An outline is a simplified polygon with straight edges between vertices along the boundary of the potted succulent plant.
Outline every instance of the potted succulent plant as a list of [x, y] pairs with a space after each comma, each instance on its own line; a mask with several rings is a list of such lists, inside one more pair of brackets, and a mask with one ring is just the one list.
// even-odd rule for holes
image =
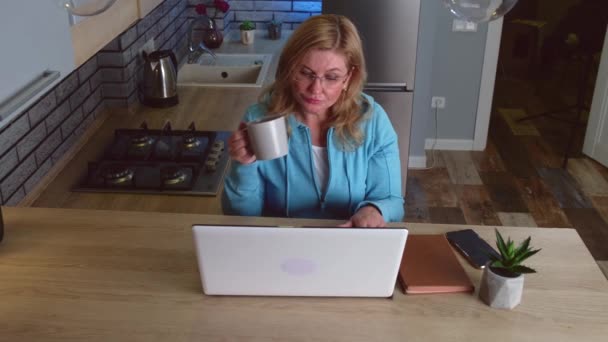
[[269, 23], [268, 26], [268, 34], [270, 39], [272, 40], [276, 40], [281, 38], [282, 25], [282, 21], [272, 19]]
[[520, 303], [523, 291], [524, 277], [524, 273], [535, 273], [536, 271], [529, 267], [522, 265], [523, 261], [538, 253], [540, 249], [533, 250], [530, 246], [531, 236], [526, 239], [515, 248], [515, 242], [509, 239], [505, 242], [500, 232], [496, 229], [496, 242], [500, 255], [490, 255], [491, 260], [486, 266], [483, 272], [480, 288], [479, 297], [488, 305], [495, 308], [512, 309]]
[[246, 45], [248, 45], [253, 44], [254, 40], [255, 26], [251, 21], [245, 20], [239, 26], [241, 34], [241, 42]]

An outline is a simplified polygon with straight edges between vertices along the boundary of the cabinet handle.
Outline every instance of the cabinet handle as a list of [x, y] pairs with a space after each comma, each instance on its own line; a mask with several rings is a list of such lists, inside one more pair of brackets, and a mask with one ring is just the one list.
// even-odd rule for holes
[[84, 16], [93, 16], [102, 13], [112, 6], [117, 0], [105, 0], [105, 4], [101, 5], [100, 7], [94, 6], [88, 4], [79, 6], [75, 6], [72, 0], [64, 0], [59, 4], [68, 11], [71, 15]]
[[0, 124], [17, 109], [29, 100], [39, 93], [60, 76], [60, 71], [49, 71], [47, 70], [26, 85], [6, 100], [0, 103]]

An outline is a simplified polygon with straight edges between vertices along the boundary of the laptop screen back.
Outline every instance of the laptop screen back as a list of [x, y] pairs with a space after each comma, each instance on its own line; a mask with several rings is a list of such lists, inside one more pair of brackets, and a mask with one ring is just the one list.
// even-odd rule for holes
[[408, 231], [404, 228], [367, 229], [325, 228], [291, 228], [195, 225], [193, 229], [199, 267], [204, 293], [210, 295], [252, 295], [307, 296], [389, 297], [393, 293]]

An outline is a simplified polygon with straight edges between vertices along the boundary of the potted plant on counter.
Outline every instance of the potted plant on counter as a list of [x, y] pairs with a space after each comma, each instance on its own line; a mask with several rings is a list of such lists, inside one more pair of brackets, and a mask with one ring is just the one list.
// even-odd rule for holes
[[282, 24], [282, 22], [274, 19], [269, 22], [268, 27], [268, 31], [269, 39], [273, 40], [277, 40], [281, 38]]
[[248, 45], [253, 44], [254, 40], [255, 26], [251, 21], [246, 20], [241, 23], [239, 27], [240, 28], [241, 36], [241, 42], [246, 45]]
[[512, 309], [520, 303], [523, 291], [524, 279], [524, 273], [535, 273], [536, 271], [529, 267], [522, 265], [523, 261], [538, 253], [540, 249], [533, 250], [530, 246], [531, 237], [529, 237], [516, 247], [514, 242], [510, 238], [505, 242], [500, 232], [496, 229], [496, 245], [500, 253], [498, 256], [490, 255], [491, 260], [484, 269], [481, 282], [479, 296], [488, 305], [495, 308]]

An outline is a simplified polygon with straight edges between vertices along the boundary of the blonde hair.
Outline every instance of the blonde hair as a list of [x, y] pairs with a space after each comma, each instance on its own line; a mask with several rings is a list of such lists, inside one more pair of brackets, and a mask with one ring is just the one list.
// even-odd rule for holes
[[261, 94], [260, 101], [267, 102], [268, 114], [275, 115], [292, 113], [297, 110], [298, 105], [292, 93], [291, 86], [295, 73], [299, 71], [300, 63], [305, 55], [312, 50], [330, 50], [342, 54], [346, 60], [346, 65], [351, 75], [348, 86], [330, 109], [327, 126], [334, 127], [336, 136], [343, 149], [353, 149], [361, 144], [364, 138], [358, 124], [365, 116], [367, 102], [362, 95], [363, 86], [367, 77], [361, 39], [354, 24], [346, 17], [339, 15], [319, 15], [310, 18], [301, 24], [293, 33], [284, 47], [280, 57], [274, 83]]

